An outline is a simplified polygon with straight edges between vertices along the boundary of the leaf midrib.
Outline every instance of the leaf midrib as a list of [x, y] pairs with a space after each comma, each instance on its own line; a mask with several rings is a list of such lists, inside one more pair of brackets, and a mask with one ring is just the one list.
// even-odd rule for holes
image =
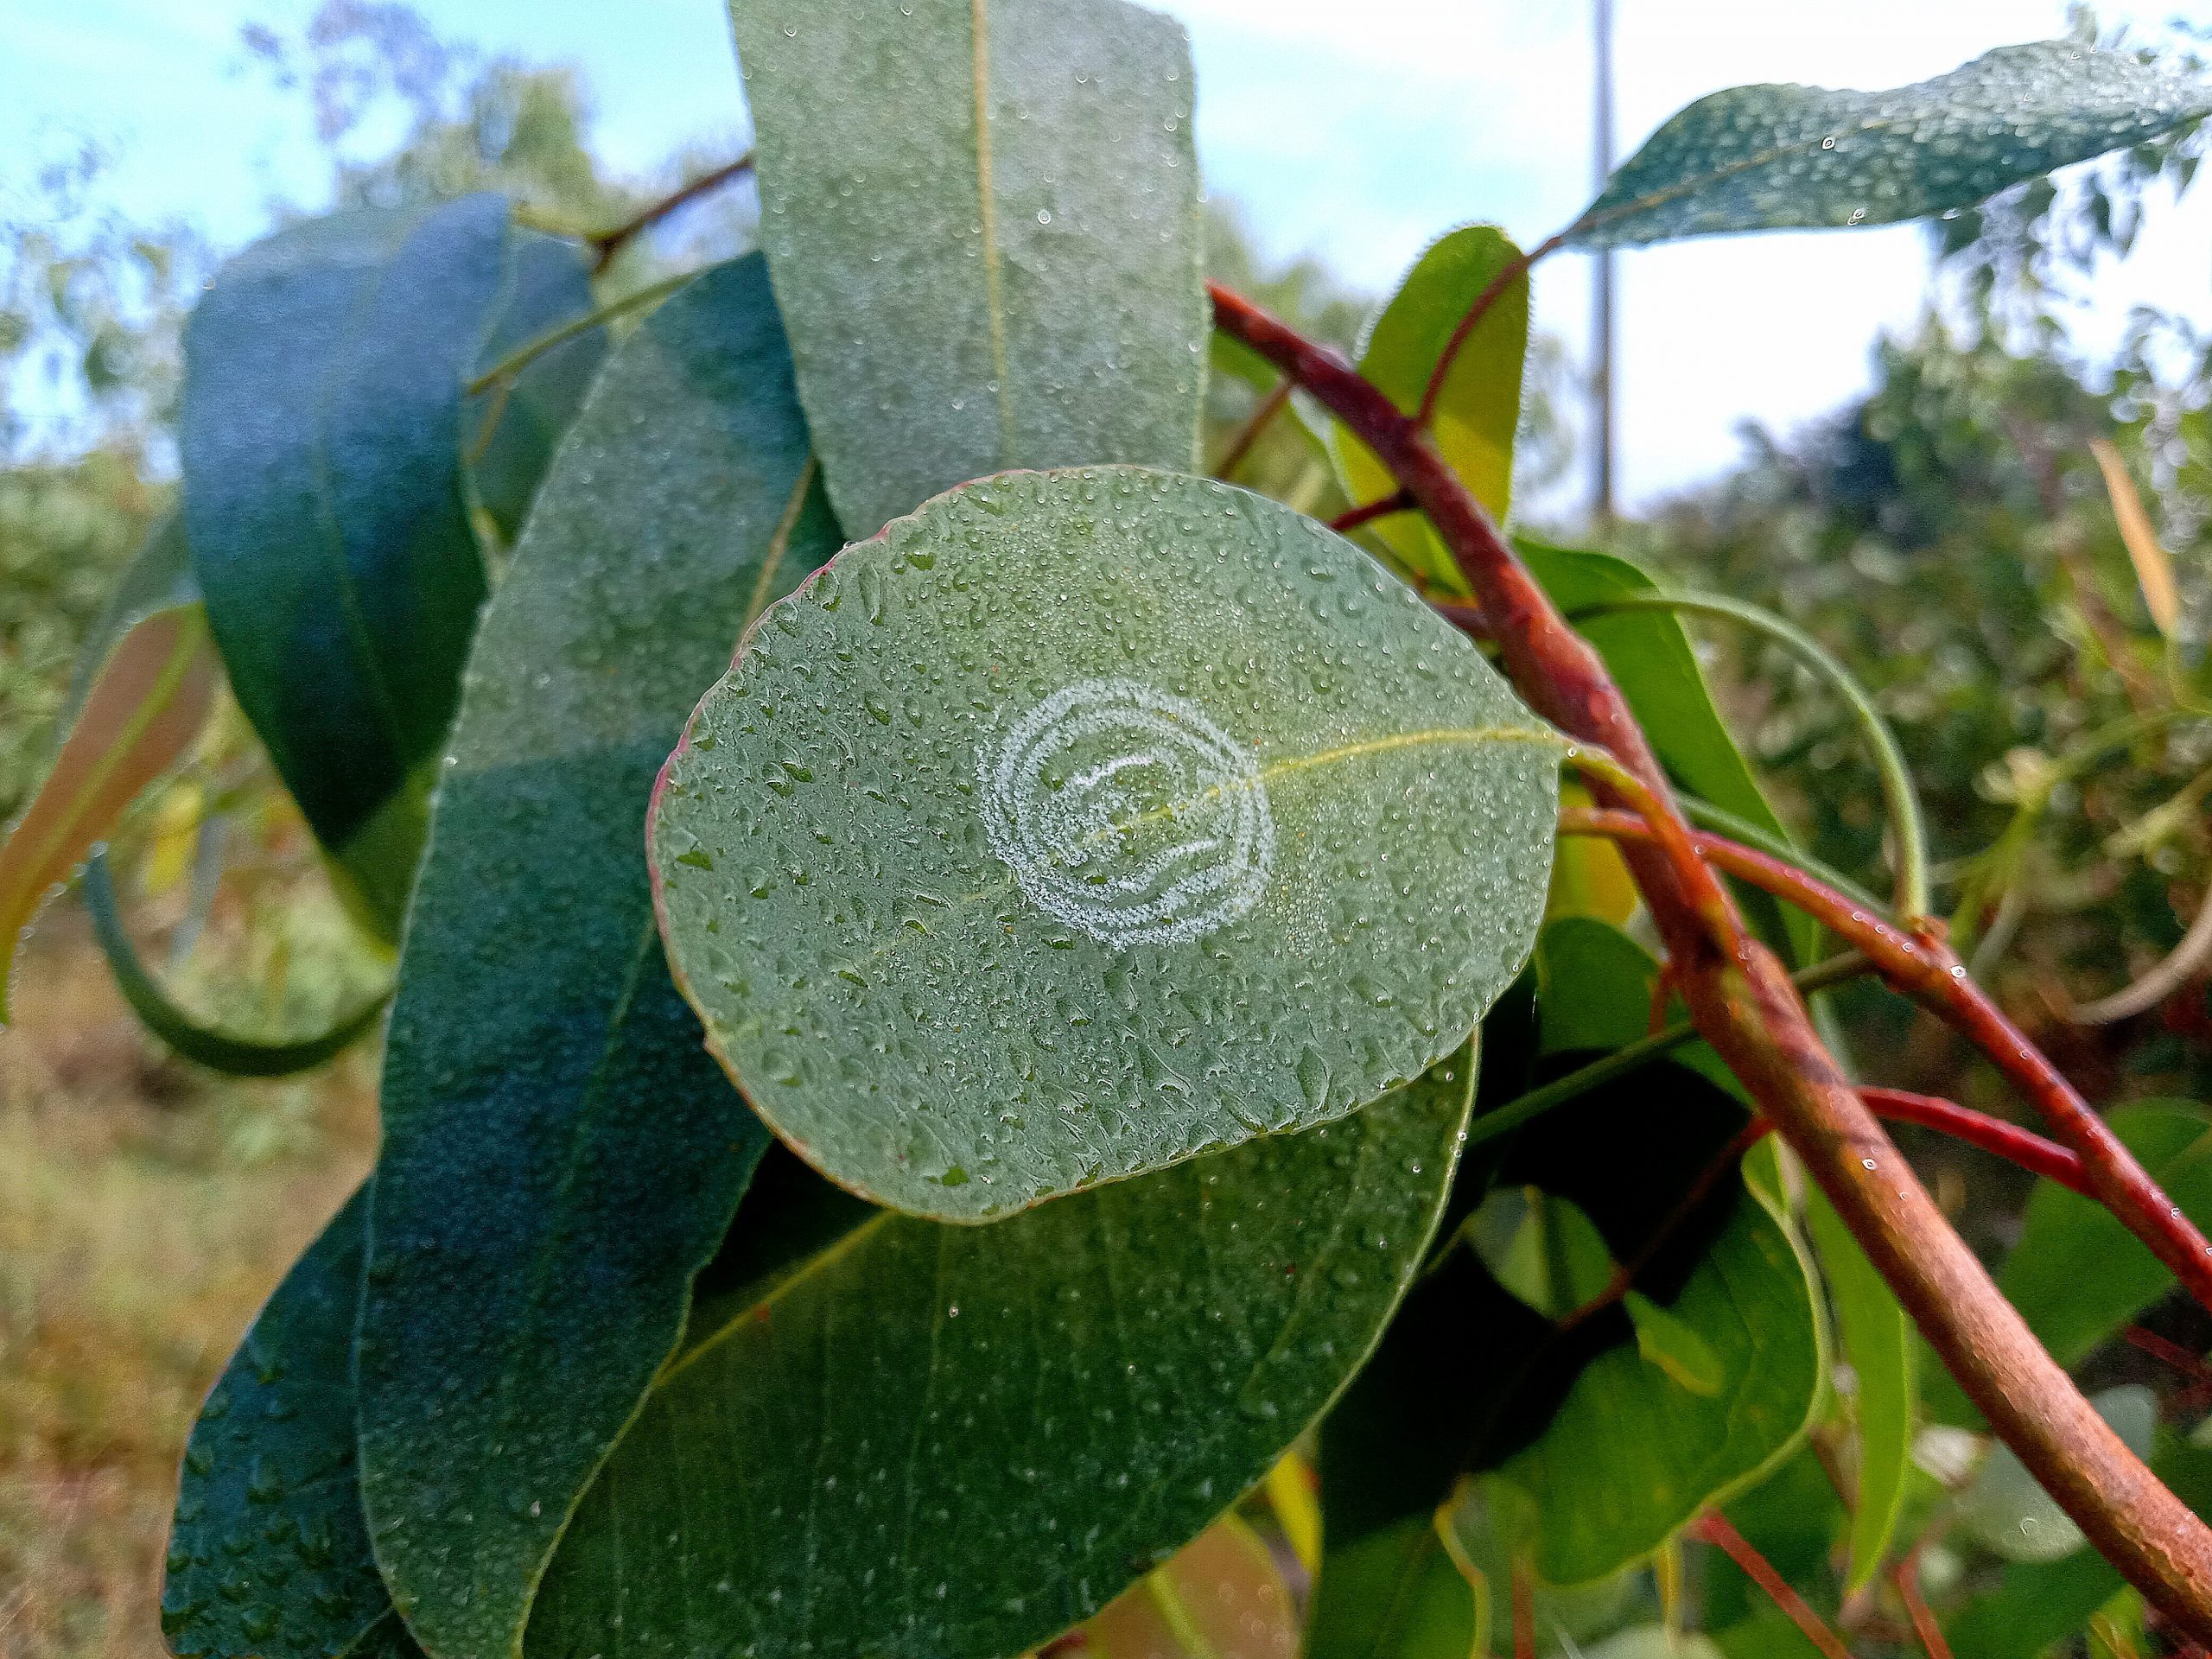
[[[1371, 755], [1434, 744], [1522, 743], [1567, 753], [1574, 746], [1549, 728], [1506, 726], [1433, 728], [1364, 740], [1312, 754], [1285, 757], [1261, 766], [1253, 783], [1263, 785], [1268, 780]], [[911, 946], [916, 938], [934, 938], [937, 931], [901, 927], [865, 955], [835, 964], [799, 996], [799, 1007], [810, 1007], [816, 1001], [815, 989], [840, 976], [873, 968]], [[1103, 841], [1220, 798], [1231, 790], [1252, 785], [1233, 779], [1092, 832], [1093, 837]], [[735, 1081], [739, 1070], [726, 1045], [752, 1035], [766, 1023], [766, 1014], [758, 1014], [733, 1028], [727, 1039], [709, 1027], [708, 1046]], [[1012, 891], [1019, 880], [1010, 868], [1005, 875], [945, 904], [947, 916], [957, 916], [977, 904]]]

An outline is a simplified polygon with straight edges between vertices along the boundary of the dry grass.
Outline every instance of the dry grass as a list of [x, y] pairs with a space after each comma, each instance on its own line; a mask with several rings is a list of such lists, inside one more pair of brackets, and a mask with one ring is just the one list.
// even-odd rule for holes
[[15, 1027], [0, 1033], [0, 1659], [151, 1659], [162, 1652], [156, 1618], [162, 1567], [177, 1462], [198, 1404], [262, 1299], [367, 1168], [374, 1142], [373, 1065], [360, 1053], [304, 1082], [244, 1084], [216, 1081], [160, 1056], [109, 988], [97, 954], [67, 908], [49, 918], [16, 976]]

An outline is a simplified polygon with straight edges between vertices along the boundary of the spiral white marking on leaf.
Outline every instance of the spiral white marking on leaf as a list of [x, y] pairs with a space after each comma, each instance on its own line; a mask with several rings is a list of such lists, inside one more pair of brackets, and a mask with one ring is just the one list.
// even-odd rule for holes
[[1025, 894], [1042, 909], [1115, 949], [1192, 940], [1249, 912], [1264, 893], [1275, 853], [1274, 825], [1257, 761], [1194, 704], [1131, 679], [1082, 680], [1052, 693], [977, 757], [982, 817], [991, 850], [1010, 868]]

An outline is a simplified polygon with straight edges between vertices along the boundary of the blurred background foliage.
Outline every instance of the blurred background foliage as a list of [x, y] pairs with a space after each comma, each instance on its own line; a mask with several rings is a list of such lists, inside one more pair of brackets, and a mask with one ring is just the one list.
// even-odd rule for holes
[[[2101, 260], [2129, 244], [2155, 184], [2189, 182], [2196, 141], [2139, 150], [2060, 189], [2037, 183], [1937, 227], [1942, 257], [1922, 325], [1879, 347], [1869, 393], [1809, 431], [1753, 435], [1737, 472], [1606, 535], [1662, 575], [1766, 604], [1812, 630], [1871, 685], [1902, 739], [1926, 799], [1955, 932], [2008, 1007], [2098, 1099], [2209, 1096], [2212, 1022], [2202, 966], [2152, 1010], [2101, 1025], [2071, 1017], [2171, 952], [2207, 899], [2212, 785], [2212, 345], [2173, 315], [2139, 313], [2115, 353], [2092, 359], [2071, 346], [2067, 310]], [[0, 1038], [0, 1654], [158, 1654], [154, 1609], [175, 1454], [198, 1399], [265, 1288], [366, 1167], [374, 1137], [374, 1054], [354, 1052], [321, 1076], [279, 1084], [217, 1081], [162, 1054], [114, 999], [83, 927], [67, 911], [41, 931], [18, 976], [23, 1017]], [[92, 205], [102, 158], [86, 149], [46, 165], [0, 225], [0, 818], [15, 813], [47, 760], [77, 652], [120, 569], [170, 499], [180, 322], [215, 257], [188, 225], [128, 225]], [[499, 189], [550, 229], [602, 229], [728, 156], [674, 155], [650, 178], [613, 178], [593, 157], [582, 79], [441, 40], [404, 4], [328, 0], [299, 34], [245, 29], [244, 60], [311, 109], [335, 205], [401, 205]], [[229, 709], [189, 768], [134, 817], [120, 849], [149, 946], [203, 1009], [312, 1024], [373, 976], [333, 909], [307, 837]], [[1811, 851], [1872, 877], [1882, 855], [1877, 779], [1839, 701], [1771, 646], [1702, 623], [1693, 628], [1738, 731]], [[1349, 506], [1303, 410], [1253, 427], [1274, 381], [1218, 355], [1207, 430], [1208, 462], [1325, 518]], [[2007, 1116], [2019, 1111], [1936, 1023], [1868, 989], [1840, 999], [1847, 1033], [1870, 1078], [1951, 1095]], [[1263, 267], [1225, 204], [1210, 226], [1212, 272], [1351, 353], [1372, 303], [1313, 260]], [[747, 188], [710, 195], [627, 246], [598, 278], [602, 299], [749, 245], [754, 199]], [[1555, 502], [1574, 462], [1581, 368], [1556, 340], [1532, 342], [1516, 495]], [[1970, 1237], [1993, 1253], [2016, 1237], [2024, 1183], [1941, 1145], [1914, 1143]], [[2114, 504], [2113, 467], [2139, 497], [2170, 568], [2178, 607], [2155, 612]], [[2146, 1320], [2202, 1351], [2212, 1335], [2172, 1304]], [[1530, 525], [1570, 539], [1586, 525]]]

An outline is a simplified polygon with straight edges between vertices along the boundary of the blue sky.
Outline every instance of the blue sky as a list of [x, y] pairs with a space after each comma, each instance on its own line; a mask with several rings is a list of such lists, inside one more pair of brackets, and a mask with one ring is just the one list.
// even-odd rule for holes
[[[1530, 240], [1568, 220], [1590, 194], [1586, 0], [1169, 0], [1191, 30], [1199, 76], [1198, 143], [1211, 191], [1238, 201], [1266, 249], [1319, 253], [1364, 288], [1382, 292], [1428, 239], [1455, 224], [1486, 218]], [[1864, 385], [1868, 348], [1881, 329], [1910, 324], [1923, 303], [1923, 236], [1906, 227], [1696, 242], [1624, 255], [1621, 279], [1621, 451], [1626, 498], [1645, 501], [1727, 465], [1745, 419], [1788, 430]], [[245, 67], [237, 31], [248, 20], [297, 28], [313, 0], [0, 0], [0, 156], [39, 157], [90, 137], [113, 152], [111, 198], [130, 213], [189, 219], [225, 247], [251, 238], [275, 197], [308, 203], [321, 174], [297, 111]], [[1710, 90], [1754, 79], [1889, 86], [1939, 73], [1993, 45], [2063, 32], [2063, 0], [1617, 0], [1622, 152], [1676, 108]], [[582, 67], [595, 107], [594, 143], [617, 168], [643, 172], [680, 147], [732, 154], [745, 131], [740, 79], [717, 0], [416, 0], [441, 32], [499, 51]], [[2134, 258], [2100, 277], [2087, 337], [2109, 336], [2136, 300], [2178, 307], [2212, 322], [2212, 190], [2160, 216]], [[1587, 326], [1586, 262], [1562, 257], [1539, 271], [1537, 319], [1578, 346]], [[2173, 5], [2104, 6], [2103, 16], [2156, 21]]]

